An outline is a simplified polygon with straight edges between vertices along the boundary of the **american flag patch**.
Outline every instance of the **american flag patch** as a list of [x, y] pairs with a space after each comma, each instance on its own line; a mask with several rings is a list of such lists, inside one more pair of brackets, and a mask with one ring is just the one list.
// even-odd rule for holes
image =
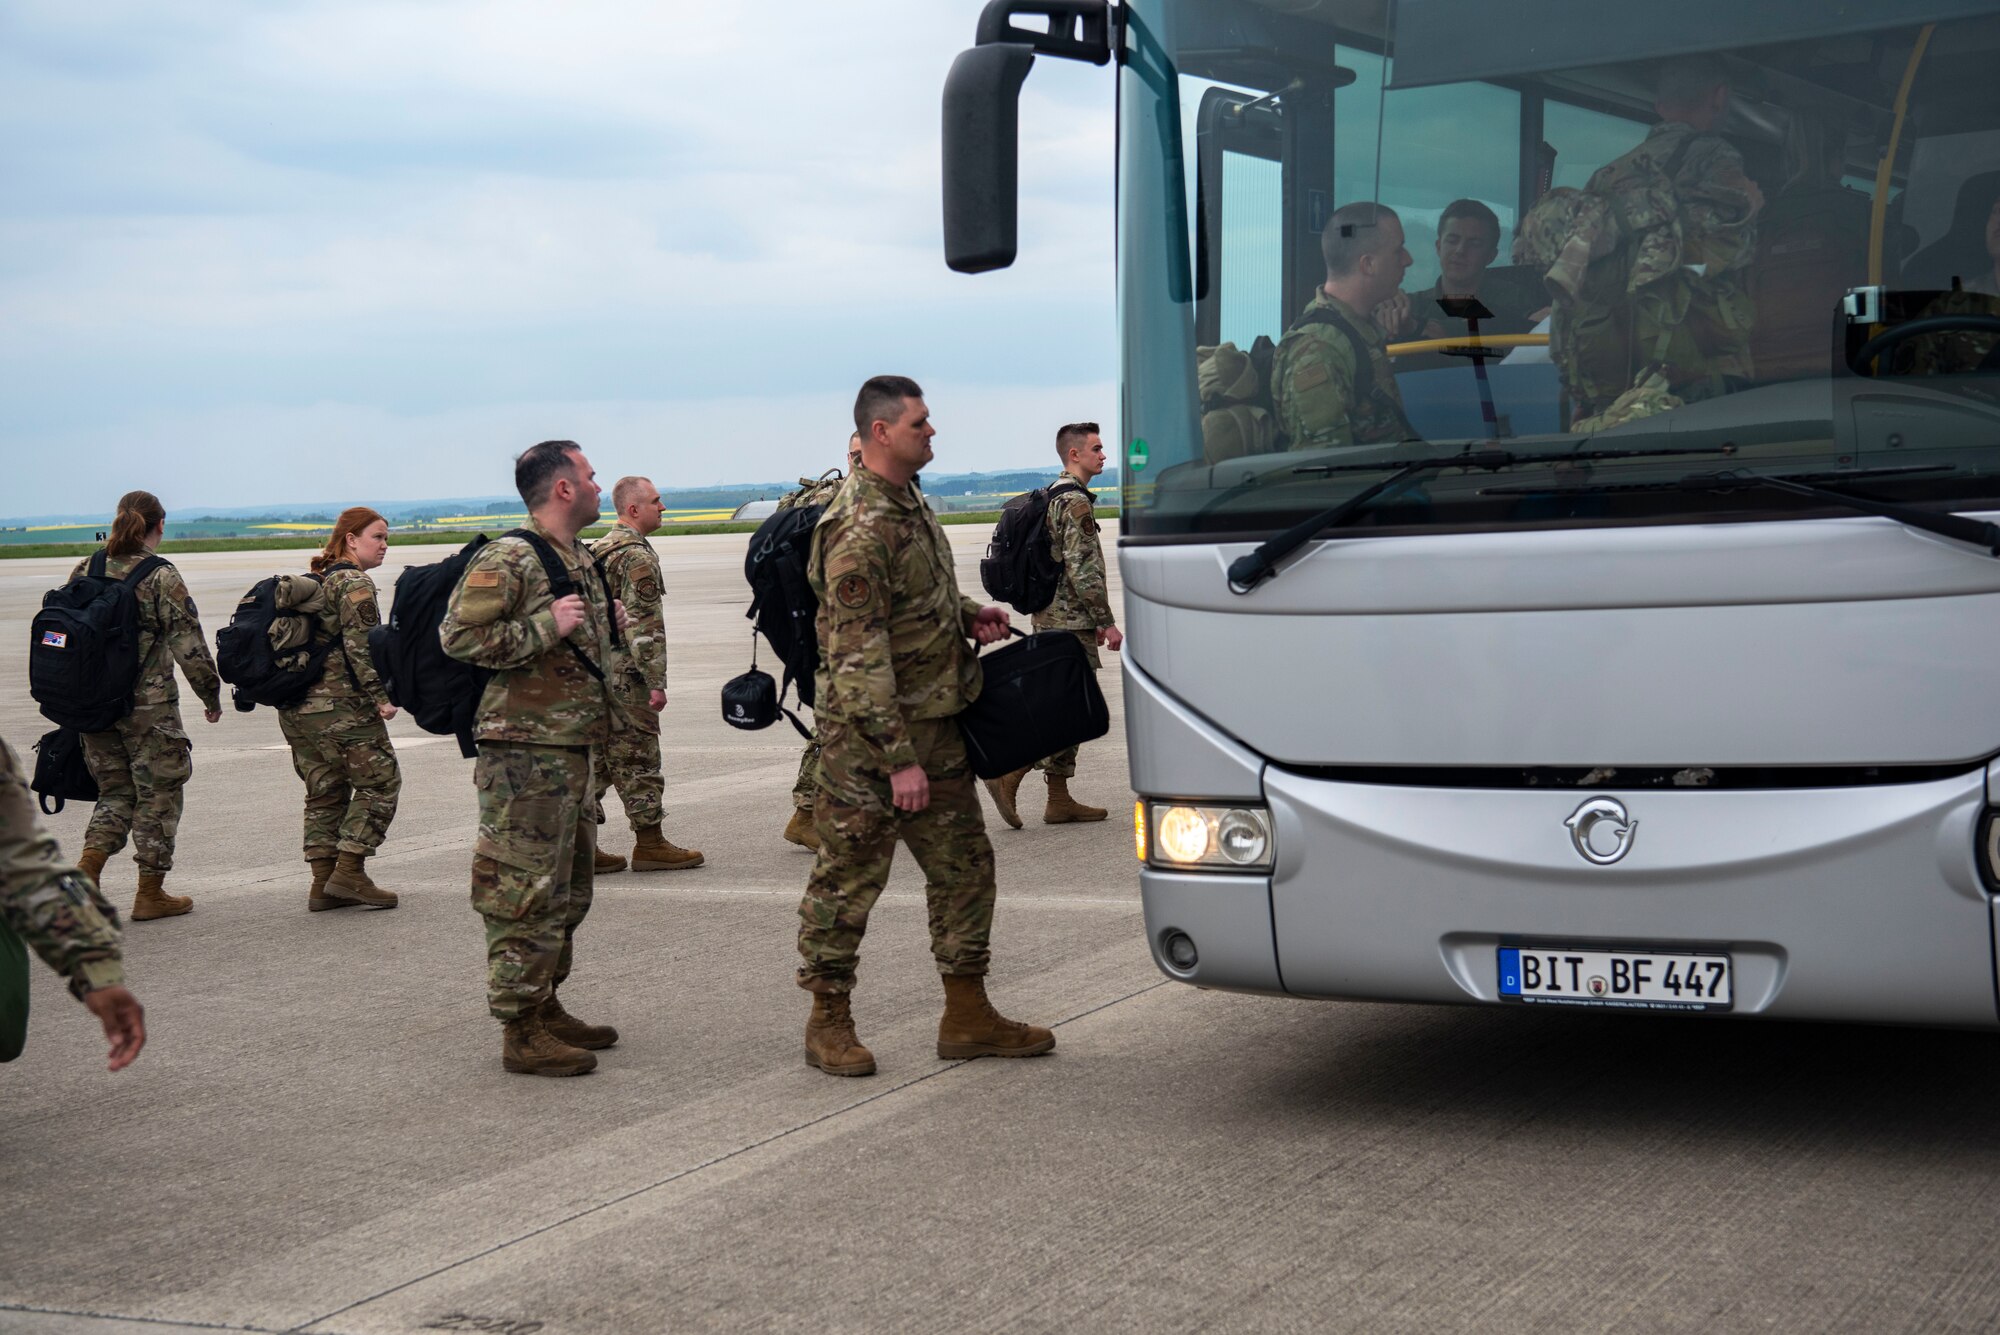
[[40, 642], [44, 646], [60, 649], [66, 647], [66, 633], [52, 630], [44, 632]]

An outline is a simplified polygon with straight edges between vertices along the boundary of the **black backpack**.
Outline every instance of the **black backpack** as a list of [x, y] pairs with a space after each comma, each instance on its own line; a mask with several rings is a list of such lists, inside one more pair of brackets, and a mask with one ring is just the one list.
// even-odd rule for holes
[[462, 754], [475, 757], [472, 728], [481, 694], [491, 673], [446, 655], [440, 640], [440, 628], [452, 593], [474, 555], [490, 541], [480, 533], [453, 555], [432, 564], [405, 568], [396, 579], [389, 618], [370, 633], [370, 654], [394, 704], [406, 711], [419, 727], [430, 733], [457, 736]]
[[784, 664], [784, 680], [779, 689], [780, 701], [785, 687], [795, 683], [799, 700], [810, 708], [814, 702], [814, 678], [820, 660], [816, 624], [818, 605], [807, 577], [813, 531], [826, 507], [809, 505], [780, 510], [763, 521], [752, 537], [745, 563], [745, 575], [754, 596], [747, 614]]
[[42, 608], [33, 619], [29, 666], [30, 694], [49, 721], [83, 732], [105, 731], [130, 713], [141, 668], [138, 587], [156, 568], [169, 564], [164, 558], [149, 555], [121, 580], [105, 575], [107, 554], [102, 549], [91, 558], [86, 573], [45, 595]]
[[[323, 676], [327, 656], [340, 642], [333, 637], [315, 641], [309, 637], [305, 646], [280, 656], [272, 648], [270, 631], [280, 618], [316, 622], [313, 614], [276, 608], [277, 575], [258, 581], [239, 601], [228, 624], [216, 632], [216, 664], [221, 680], [231, 685], [236, 708], [246, 713], [259, 704], [282, 710], [300, 703], [308, 689]], [[344, 561], [328, 569], [354, 568]]]
[[[445, 654], [439, 630], [452, 594], [475, 554], [490, 541], [481, 533], [454, 554], [437, 563], [405, 569], [397, 578], [389, 620], [370, 634], [370, 657], [388, 688], [391, 702], [407, 711], [420, 728], [432, 733], [457, 736], [462, 755], [470, 759], [478, 754], [472, 732], [482, 693], [493, 673]], [[532, 531], [517, 528], [502, 536], [524, 538], [535, 551], [557, 599], [576, 593], [576, 586], [552, 546]], [[602, 681], [604, 674], [573, 641], [564, 641], [591, 675]], [[610, 633], [614, 647], [622, 643], [614, 618]], [[610, 602], [609, 583], [600, 564], [597, 572]]]
[[1050, 502], [1065, 491], [1086, 491], [1075, 479], [1064, 478], [1047, 487], [1031, 490], [1009, 500], [1004, 507], [980, 566], [981, 581], [990, 597], [1013, 606], [1017, 612], [1030, 616], [1047, 608], [1059, 590], [1062, 568], [1053, 554], [1047, 516]]
[[97, 802], [100, 796], [99, 788], [88, 768], [79, 735], [75, 730], [59, 727], [44, 735], [35, 745], [36, 759], [29, 788], [38, 795], [38, 803], [44, 814], [53, 816], [60, 813], [68, 801]]

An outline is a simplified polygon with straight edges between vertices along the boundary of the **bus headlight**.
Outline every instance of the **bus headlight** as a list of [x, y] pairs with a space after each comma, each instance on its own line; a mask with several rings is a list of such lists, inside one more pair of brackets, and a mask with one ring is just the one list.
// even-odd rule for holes
[[1269, 812], [1262, 808], [1246, 806], [1213, 806], [1160, 802], [1142, 803], [1136, 824], [1141, 840], [1150, 829], [1149, 865], [1178, 870], [1195, 869], [1266, 871], [1271, 869], [1273, 841]]

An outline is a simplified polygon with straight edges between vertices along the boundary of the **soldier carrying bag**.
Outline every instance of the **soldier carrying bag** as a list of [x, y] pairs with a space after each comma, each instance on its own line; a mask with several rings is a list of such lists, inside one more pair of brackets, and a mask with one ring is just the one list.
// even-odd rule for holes
[[[429, 733], [455, 736], [465, 759], [478, 755], [472, 731], [482, 695], [492, 673], [449, 656], [443, 649], [439, 633], [453, 592], [477, 552], [490, 541], [481, 533], [454, 554], [435, 564], [406, 568], [397, 578], [389, 620], [369, 633], [370, 658], [389, 693], [390, 702], [408, 712], [414, 723]], [[551, 545], [531, 530], [515, 529], [502, 536], [523, 538], [536, 553], [556, 599], [576, 593], [576, 586]], [[592, 676], [602, 682], [605, 673], [573, 641], [563, 641]], [[607, 575], [592, 557], [609, 608], [612, 602]], [[614, 649], [622, 644], [614, 613], [609, 632]]]
[[1099, 739], [1110, 731], [1108, 707], [1077, 633], [1065, 630], [1031, 634], [979, 658], [984, 683], [977, 699], [956, 716], [974, 773], [981, 779], [995, 779], [1071, 747]]

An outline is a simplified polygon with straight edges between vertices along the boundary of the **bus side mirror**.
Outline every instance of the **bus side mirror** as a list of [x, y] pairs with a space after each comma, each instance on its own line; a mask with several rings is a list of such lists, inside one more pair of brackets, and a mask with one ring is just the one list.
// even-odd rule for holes
[[[1109, 0], [989, 0], [979, 20], [975, 46], [956, 57], [947, 78], [943, 99], [943, 218], [947, 265], [956, 272], [977, 273], [1011, 266], [1017, 252], [1019, 91], [1038, 53], [1104, 65], [1112, 59], [1115, 24]], [[1012, 20], [1023, 15], [1041, 19], [1043, 28], [1017, 26]]]
[[1034, 49], [1024, 44], [1000, 43], [969, 48], [955, 59], [946, 82], [943, 99], [943, 214], [946, 262], [956, 273], [978, 273], [1011, 266], [1017, 254], [1018, 174], [1018, 93], [1034, 61]]

